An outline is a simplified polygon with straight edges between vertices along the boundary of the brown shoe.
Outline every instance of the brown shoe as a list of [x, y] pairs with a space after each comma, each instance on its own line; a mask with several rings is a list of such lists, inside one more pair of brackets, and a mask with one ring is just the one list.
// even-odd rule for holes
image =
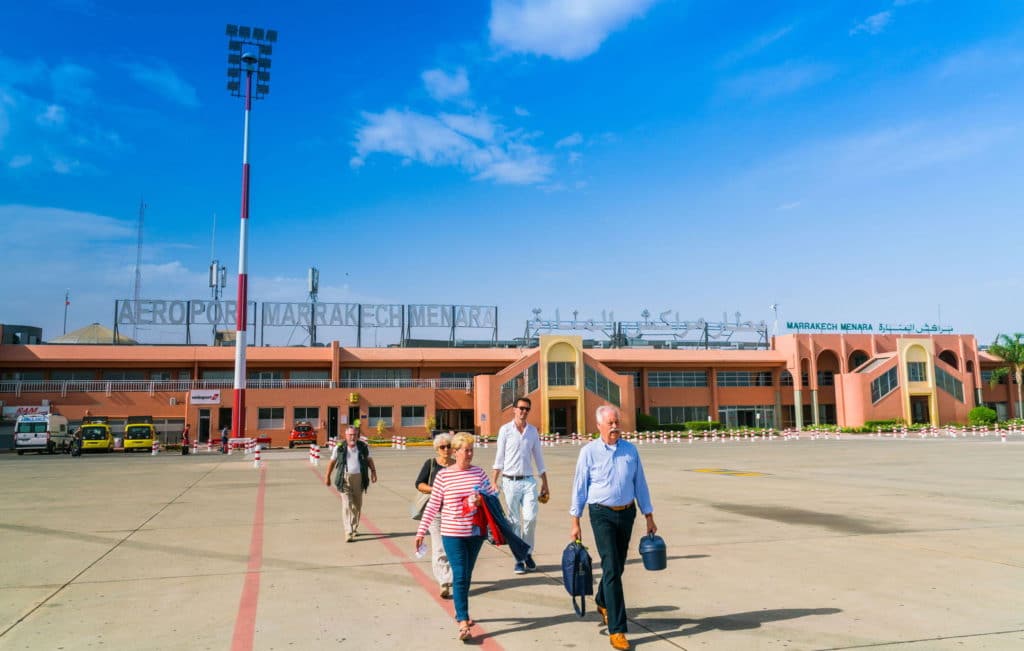
[[598, 605], [596, 607], [597, 611], [601, 618], [603, 625], [608, 626], [608, 617], [606, 608]]
[[451, 583], [445, 583], [441, 585], [440, 593], [440, 597], [444, 599], [449, 599], [452, 597], [451, 590]]
[[620, 651], [628, 651], [631, 649], [631, 645], [623, 633], [615, 633], [610, 635], [609, 639], [612, 647]]

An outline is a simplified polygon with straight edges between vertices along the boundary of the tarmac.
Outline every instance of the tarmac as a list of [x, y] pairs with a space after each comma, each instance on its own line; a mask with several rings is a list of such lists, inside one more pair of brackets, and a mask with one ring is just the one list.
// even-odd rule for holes
[[[322, 481], [326, 458], [314, 468], [305, 449], [264, 451], [261, 470], [245, 454], [175, 454], [0, 455], [0, 649], [385, 649], [459, 648], [450, 601], [440, 599], [428, 560], [413, 557], [415, 524], [407, 515], [415, 477], [430, 448], [374, 449], [380, 479], [365, 496], [361, 534], [353, 544], [343, 542], [340, 497]], [[1024, 437], [896, 439], [867, 437], [811, 440], [806, 433], [801, 440], [656, 443], [640, 446], [659, 529], [668, 546], [668, 568], [657, 572], [644, 570], [637, 551], [644, 519], [638, 516], [624, 579], [631, 640], [637, 649], [817, 649], [1023, 649], [1024, 630]], [[552, 498], [539, 512], [535, 573], [515, 576], [507, 547], [483, 546], [469, 596], [475, 634], [468, 646], [486, 649], [609, 649], [607, 634], [588, 599], [586, 617], [577, 618], [561, 583], [560, 556], [569, 539], [568, 499], [578, 446], [544, 447]], [[495, 448], [478, 445], [476, 463], [489, 470]], [[584, 544], [593, 542], [584, 521]]]

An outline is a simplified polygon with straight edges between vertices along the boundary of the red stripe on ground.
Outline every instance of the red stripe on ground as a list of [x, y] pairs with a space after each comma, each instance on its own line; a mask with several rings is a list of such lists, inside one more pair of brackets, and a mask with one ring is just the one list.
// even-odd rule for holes
[[[383, 532], [368, 518], [361, 513], [360, 524], [373, 534], [378, 536], [377, 541], [395, 557], [399, 559], [402, 565], [412, 577], [426, 592], [431, 599], [447, 613], [450, 619], [454, 620], [454, 607], [451, 601], [442, 599], [439, 594], [439, 587], [437, 581], [422, 570], [417, 562], [409, 560], [409, 555], [405, 553], [389, 538], [383, 537]], [[475, 639], [479, 640], [481, 649], [488, 651], [503, 651], [503, 647], [491, 637], [478, 638], [488, 633], [478, 624], [474, 624], [472, 631]], [[324, 478], [317, 469], [310, 467], [311, 471], [317, 476], [320, 482], [324, 483]], [[341, 494], [331, 486], [325, 486], [334, 494], [341, 500]]]
[[234, 628], [231, 651], [252, 651], [254, 643], [255, 626], [258, 602], [263, 551], [265, 480], [265, 465], [260, 470], [260, 478], [255, 509], [247, 570]]

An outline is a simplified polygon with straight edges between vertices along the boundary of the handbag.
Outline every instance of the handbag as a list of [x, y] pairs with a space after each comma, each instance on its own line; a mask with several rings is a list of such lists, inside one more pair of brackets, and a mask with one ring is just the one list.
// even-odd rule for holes
[[427, 504], [429, 502], [430, 494], [419, 493], [410, 505], [410, 517], [414, 520], [420, 520]]
[[[422, 493], [417, 490], [417, 494], [410, 505], [409, 510], [411, 519], [416, 520], [420, 520], [431, 495], [428, 493]], [[436, 475], [436, 470], [438, 465], [434, 459], [431, 459], [431, 470], [428, 476], [428, 485], [432, 485], [433, 479]]]
[[[573, 608], [579, 617], [583, 617], [585, 613], [585, 596], [593, 594], [592, 560], [586, 549], [580, 541], [573, 541], [564, 549], [562, 557], [562, 566], [564, 587], [572, 598]], [[580, 600], [579, 606], [576, 602], [578, 596]]]

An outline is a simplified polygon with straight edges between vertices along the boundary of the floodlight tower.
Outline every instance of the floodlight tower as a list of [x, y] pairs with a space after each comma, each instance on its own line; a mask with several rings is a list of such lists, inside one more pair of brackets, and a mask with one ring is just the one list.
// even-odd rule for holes
[[[245, 437], [245, 408], [247, 325], [247, 232], [248, 228], [250, 171], [249, 160], [249, 128], [252, 99], [263, 99], [269, 92], [272, 46], [277, 40], [277, 30], [227, 24], [228, 50], [227, 89], [233, 96], [245, 98], [244, 113], [242, 170], [242, 183], [236, 329], [236, 347], [234, 381], [234, 397], [232, 415], [232, 428], [235, 438]], [[241, 88], [243, 73], [245, 78], [244, 96]], [[256, 79], [255, 93], [253, 87], [254, 75]]]

